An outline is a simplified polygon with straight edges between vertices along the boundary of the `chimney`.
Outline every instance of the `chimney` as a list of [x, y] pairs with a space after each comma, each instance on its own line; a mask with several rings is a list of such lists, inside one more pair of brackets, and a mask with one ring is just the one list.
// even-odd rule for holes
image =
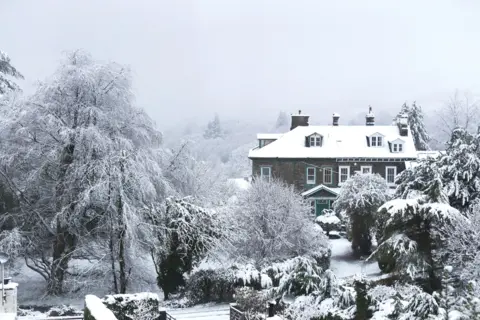
[[400, 136], [408, 136], [408, 119], [407, 115], [402, 115], [398, 122], [397, 123], [399, 130]]
[[340, 115], [336, 113], [333, 113], [333, 120], [332, 124], [333, 126], [337, 126], [339, 125], [339, 121]]
[[366, 125], [369, 126], [374, 126], [375, 121], [375, 117], [372, 111], [372, 107], [370, 105], [369, 107], [369, 111], [366, 116]]
[[309, 116], [307, 115], [301, 114], [301, 109], [300, 111], [299, 109], [298, 114], [292, 114], [291, 125], [290, 131], [291, 130], [292, 130], [299, 126], [309, 126], [308, 120], [309, 122]]

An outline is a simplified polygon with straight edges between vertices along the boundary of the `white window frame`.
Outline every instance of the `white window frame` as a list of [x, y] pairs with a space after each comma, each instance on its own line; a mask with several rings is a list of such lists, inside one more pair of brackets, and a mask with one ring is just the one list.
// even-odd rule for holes
[[[323, 183], [326, 184], [333, 184], [333, 168], [331, 167], [324, 167], [323, 170]], [[329, 172], [329, 181], [327, 181], [326, 176], [327, 176], [326, 173], [327, 169]]]
[[[339, 170], [338, 175], [339, 179], [338, 180], [338, 185], [342, 185], [344, 182], [350, 178], [350, 166], [339, 166]], [[342, 169], [347, 169], [347, 179], [344, 181], [342, 181]]]
[[309, 137], [309, 143], [310, 147], [321, 147], [322, 145], [322, 136], [318, 134], [314, 134]]
[[[397, 167], [395, 166], [386, 166], [385, 171], [385, 179], [387, 183], [388, 186], [394, 186], [395, 184], [395, 179], [397, 175]], [[394, 170], [393, 181], [391, 182], [388, 181], [388, 173], [389, 169], [393, 169]]]
[[[261, 178], [266, 180], [269, 181], [271, 180], [271, 171], [272, 171], [270, 166], [261, 166], [260, 169], [260, 174]], [[264, 169], [268, 169], [268, 175], [264, 175]]]
[[[372, 166], [370, 165], [368, 166], [361, 166], [360, 173], [363, 174], [367, 173], [368, 174], [372, 174], [373, 172]], [[368, 169], [368, 172], [364, 172], [364, 169]]]
[[[383, 147], [384, 140], [382, 135], [377, 134], [370, 136], [370, 146], [373, 147]], [[374, 142], [375, 140], [375, 144]], [[380, 142], [382, 143], [379, 143]]]
[[392, 152], [395, 153], [402, 153], [403, 151], [403, 143], [392, 143]]
[[[314, 167], [307, 167], [306, 170], [306, 183], [309, 184], [316, 184], [316, 168]], [[309, 177], [309, 170], [313, 170], [313, 180], [310, 180]]]

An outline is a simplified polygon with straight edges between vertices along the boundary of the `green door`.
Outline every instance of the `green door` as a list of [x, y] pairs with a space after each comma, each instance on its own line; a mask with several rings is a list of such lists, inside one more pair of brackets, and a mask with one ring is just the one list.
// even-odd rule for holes
[[321, 215], [323, 210], [326, 209], [330, 209], [330, 200], [326, 199], [317, 199], [316, 202], [316, 216], [317, 216]]

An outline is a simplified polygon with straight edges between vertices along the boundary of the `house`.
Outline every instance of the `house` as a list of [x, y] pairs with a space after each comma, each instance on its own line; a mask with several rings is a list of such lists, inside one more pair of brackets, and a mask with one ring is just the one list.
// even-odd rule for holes
[[401, 119], [398, 124], [383, 126], [376, 126], [374, 115], [371, 108], [366, 115], [365, 125], [345, 126], [339, 124], [340, 115], [333, 113], [332, 124], [319, 126], [309, 125], [309, 116], [300, 112], [292, 115], [290, 131], [282, 134], [258, 134], [258, 146], [248, 152], [252, 163], [252, 175], [266, 179], [279, 178], [294, 186], [306, 198], [311, 200], [313, 213], [320, 215], [323, 209], [330, 209], [339, 192], [342, 185], [353, 173], [377, 173], [386, 179], [388, 185], [393, 189], [396, 175], [405, 169], [406, 163], [417, 159], [417, 154], [406, 118]]

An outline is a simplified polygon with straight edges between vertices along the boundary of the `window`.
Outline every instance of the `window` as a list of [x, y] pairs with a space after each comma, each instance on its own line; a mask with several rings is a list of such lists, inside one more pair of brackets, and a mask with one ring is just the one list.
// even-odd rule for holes
[[386, 169], [386, 181], [388, 185], [394, 185], [395, 183], [395, 178], [397, 174], [397, 168], [392, 166], [387, 166]]
[[311, 213], [312, 215], [316, 215], [316, 200], [312, 200], [310, 201], [311, 209]]
[[322, 143], [322, 136], [317, 134], [313, 134], [315, 135], [310, 136], [310, 147], [320, 147]]
[[316, 182], [316, 171], [314, 167], [307, 167], [306, 172], [307, 180], [307, 184], [315, 184]]
[[371, 174], [372, 172], [372, 166], [361, 166], [361, 173], [364, 174]]
[[262, 167], [260, 168], [261, 172], [261, 178], [266, 180], [269, 181], [270, 181], [271, 177], [271, 167]]
[[333, 175], [332, 168], [328, 168], [330, 167], [326, 168], [323, 168], [323, 183], [326, 184], [332, 184], [333, 182]]
[[371, 146], [374, 147], [381, 147], [383, 144], [383, 140], [382, 136], [376, 135], [377, 136], [372, 136], [371, 139]]
[[394, 143], [392, 146], [392, 152], [403, 152], [403, 144], [401, 143]]
[[348, 166], [339, 166], [339, 185], [343, 183], [349, 178], [350, 174], [350, 167]]

